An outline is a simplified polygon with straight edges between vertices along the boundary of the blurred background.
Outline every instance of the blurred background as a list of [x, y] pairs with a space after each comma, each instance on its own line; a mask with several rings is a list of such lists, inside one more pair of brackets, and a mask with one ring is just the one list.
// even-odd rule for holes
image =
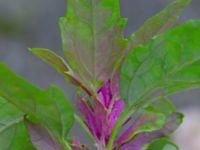
[[[30, 53], [26, 48], [33, 47], [41, 47], [48, 48], [63, 56], [61, 46], [61, 42], [58, 23], [58, 18], [65, 15], [66, 11], [66, 0], [0, 0], [0, 61], [5, 63], [11, 67], [16, 72], [34, 84], [46, 89], [51, 84], [56, 84], [63, 88], [68, 96], [69, 99], [73, 99], [73, 94], [75, 89], [72, 85], [66, 84], [63, 78], [59, 75], [47, 64], [43, 62], [38, 58]], [[184, 123], [178, 131], [174, 134], [174, 138], [180, 146], [180, 150], [200, 150], [200, 88], [177, 94], [171, 97], [180, 111], [184, 112], [186, 117]], [[167, 4], [173, 0], [121, 0], [121, 15], [129, 19], [125, 32], [125, 36], [131, 35], [129, 34], [135, 31], [147, 18], [153, 15], [167, 5]], [[200, 0], [194, 0], [191, 4], [184, 12], [180, 19], [179, 23], [187, 19], [194, 19], [200, 18]], [[72, 132], [84, 140], [82, 142], [88, 142], [87, 138], [85, 138], [84, 131], [83, 133], [76, 124]]]

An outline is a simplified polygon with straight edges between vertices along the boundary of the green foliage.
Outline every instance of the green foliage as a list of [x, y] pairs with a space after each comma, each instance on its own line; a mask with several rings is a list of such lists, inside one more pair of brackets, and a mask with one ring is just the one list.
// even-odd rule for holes
[[137, 47], [132, 51], [129, 54], [126, 59], [121, 71], [121, 93], [125, 101], [130, 103], [139, 107], [144, 104], [146, 100], [164, 95], [168, 95], [177, 91], [193, 87], [194, 85], [199, 87], [200, 75], [199, 67], [200, 55], [200, 46], [199, 42], [200, 30], [200, 21], [187, 21], [187, 22], [156, 37], [143, 46], [141, 45]]
[[147, 148], [144, 149], [146, 150], [179, 150], [178, 146], [171, 142], [169, 139], [165, 138], [161, 138], [161, 139], [156, 140], [150, 144]]
[[73, 111], [69, 103], [66, 99], [64, 93], [58, 88], [54, 86], [51, 87], [47, 90], [42, 90], [32, 85], [19, 77], [14, 73], [8, 69], [4, 64], [0, 64], [0, 84], [1, 82], [0, 91], [0, 96], [4, 97], [8, 101], [16, 106], [22, 111], [29, 115], [29, 119], [34, 122], [42, 124], [45, 127], [61, 142], [66, 139], [69, 131], [73, 124], [74, 119], [73, 115]]
[[[174, 28], [170, 29], [176, 22], [184, 8], [190, 3], [190, 0], [176, 0], [169, 5], [160, 12], [146, 21], [133, 35], [129, 40], [125, 39], [123, 35], [123, 29], [127, 20], [120, 17], [119, 0], [68, 0], [68, 14], [60, 19], [60, 25], [62, 37], [63, 49], [69, 63], [69, 66], [63, 58], [48, 49], [40, 48], [34, 48], [29, 50], [41, 58], [52, 66], [70, 82], [81, 88], [88, 94], [82, 97], [97, 100], [108, 115], [115, 124], [107, 143], [94, 138], [89, 125], [92, 124], [94, 128], [98, 128], [98, 120], [93, 119], [93, 112], [92, 108], [84, 111], [89, 122], [88, 124], [80, 117], [74, 114], [72, 107], [62, 91], [57, 86], [52, 86], [46, 90], [41, 89], [34, 86], [23, 79], [10, 70], [6, 65], [0, 63], [0, 149], [17, 150], [50, 150], [68, 150], [75, 149], [70, 144], [76, 148], [82, 150], [88, 149], [77, 140], [73, 141], [67, 137], [74, 122], [74, 117], [81, 127], [85, 129], [91, 139], [95, 142], [97, 147], [102, 146], [108, 150], [113, 150], [116, 137], [119, 129], [125, 121], [130, 118], [136, 122], [133, 126], [134, 132], [130, 127], [130, 132], [125, 133], [125, 141], [120, 141], [117, 146], [122, 150], [141, 142], [140, 148], [144, 146], [146, 150], [176, 150], [179, 148], [167, 138], [160, 138], [170, 134], [182, 123], [183, 117], [182, 113], [177, 113], [174, 106], [167, 97], [172, 94], [183, 90], [200, 86], [200, 20], [194, 20], [188, 21]], [[104, 106], [103, 102], [98, 99], [105, 99], [105, 103], [118, 99], [118, 88], [120, 88], [120, 93], [127, 105], [120, 117], [116, 118], [119, 109], [123, 109], [123, 104], [113, 107], [113, 110]], [[100, 94], [98, 91], [101, 84], [109, 80], [113, 82], [102, 88]], [[120, 87], [118, 85], [118, 79], [112, 79], [116, 72], [120, 72]], [[107, 119], [101, 113], [99, 119]], [[109, 112], [114, 114], [109, 116]], [[88, 108], [92, 103], [88, 104]]]
[[126, 20], [120, 18], [119, 1], [117, 0], [75, 0], [68, 0], [68, 11], [67, 16], [60, 19], [60, 24], [63, 44], [63, 48], [67, 58], [72, 68], [78, 75], [82, 83], [91, 88], [97, 87], [100, 81], [105, 81], [111, 77], [119, 62], [124, 54], [127, 42], [123, 37], [123, 27], [126, 22]]
[[23, 113], [20, 111], [14, 106], [10, 104], [4, 99], [1, 96], [0, 99], [0, 149], [3, 150], [36, 150], [32, 144], [29, 138], [29, 135], [24, 123], [24, 113]]

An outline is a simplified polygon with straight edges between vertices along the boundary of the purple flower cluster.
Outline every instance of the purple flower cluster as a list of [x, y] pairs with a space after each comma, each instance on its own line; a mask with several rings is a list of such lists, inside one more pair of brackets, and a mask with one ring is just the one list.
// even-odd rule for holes
[[80, 96], [78, 97], [77, 104], [79, 110], [83, 116], [86, 124], [91, 132], [95, 138], [97, 142], [97, 143], [102, 142], [106, 145], [107, 144], [112, 130], [117, 120], [124, 108], [124, 102], [118, 95], [118, 86], [117, 84], [113, 84], [112, 85], [111, 80], [108, 80], [101, 88], [97, 90], [95, 100], [90, 103], [87, 102], [89, 101], [84, 100], [84, 98]]
[[[107, 145], [110, 138], [111, 133], [120, 115], [123, 111], [125, 106], [124, 102], [121, 98], [119, 92], [118, 86], [119, 82], [119, 77], [117, 73], [112, 80], [109, 80], [102, 85], [101, 88], [96, 91], [95, 100], [90, 101], [79, 95], [77, 98], [77, 106], [84, 120], [84, 122], [94, 137], [96, 141], [96, 146], [100, 145], [106, 148]], [[181, 114], [175, 112], [168, 115], [163, 121], [163, 123], [156, 124], [162, 120], [158, 113], [154, 113], [150, 111], [144, 111], [137, 117], [135, 121], [132, 122], [124, 132], [115, 139], [113, 147], [113, 150], [140, 150], [147, 144], [159, 138], [166, 136], [175, 130], [179, 125], [181, 121], [177, 118], [181, 118]], [[131, 118], [126, 119], [121, 126], [127, 125], [131, 120]], [[144, 126], [148, 124], [150, 129], [147, 128], [143, 130], [140, 129], [141, 126]], [[79, 142], [79, 149], [75, 148], [72, 150], [86, 150], [86, 148], [81, 148]], [[76, 145], [77, 141], [73, 143]]]

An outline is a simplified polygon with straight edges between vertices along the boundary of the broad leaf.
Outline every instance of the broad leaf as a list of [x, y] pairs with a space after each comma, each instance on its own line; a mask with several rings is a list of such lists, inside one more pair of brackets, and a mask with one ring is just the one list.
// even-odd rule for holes
[[131, 48], [138, 46], [140, 44], [144, 44], [154, 36], [165, 31], [174, 25], [179, 18], [180, 15], [184, 9], [190, 2], [192, 0], [175, 0], [175, 1], [165, 8], [160, 12], [154, 16], [148, 19], [136, 32], [134, 37], [130, 44], [131, 44]]
[[146, 150], [179, 150], [178, 146], [171, 142], [169, 139], [165, 138], [161, 138], [161, 139], [156, 140], [150, 144], [147, 148], [144, 149]]
[[[121, 79], [120, 83], [121, 93], [123, 97], [127, 102], [127, 104], [129, 100], [133, 105], [139, 107], [143, 105], [143, 101], [148, 100], [153, 97], [158, 97], [163, 95], [167, 95], [184, 89], [195, 87], [200, 85], [200, 45], [199, 41], [200, 33], [200, 21], [189, 21], [161, 35], [154, 38], [147, 44], [143, 46], [140, 46], [131, 51], [126, 59], [121, 71]], [[159, 92], [159, 95], [155, 94]]]
[[24, 112], [28, 114], [30, 120], [39, 123], [48, 129], [54, 136], [60, 140], [66, 139], [68, 133], [73, 124], [74, 119], [73, 115], [73, 111], [63, 92], [55, 86], [50, 88], [47, 90], [42, 90], [32, 85], [19, 77], [14, 73], [8, 69], [4, 64], [0, 64], [0, 96], [4, 97], [11, 103], [15, 105]]
[[10, 104], [2, 98], [0, 96], [0, 149], [3, 150], [36, 150], [32, 144], [29, 138], [28, 132], [24, 124], [24, 114], [21, 112], [14, 106]]
[[83, 83], [92, 88], [98, 84], [100, 80], [106, 81], [112, 74], [116, 66], [121, 59], [126, 48], [127, 42], [123, 37], [122, 29], [126, 21], [126, 20], [120, 18], [119, 2], [116, 0], [75, 0], [68, 0], [68, 12], [66, 17], [61, 17], [60, 24], [62, 35], [63, 46], [65, 54], [71, 65], [73, 70], [77, 73]]

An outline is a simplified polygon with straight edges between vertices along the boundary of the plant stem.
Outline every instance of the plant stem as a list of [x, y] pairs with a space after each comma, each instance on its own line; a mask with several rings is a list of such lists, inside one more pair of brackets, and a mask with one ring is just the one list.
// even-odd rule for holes
[[111, 133], [111, 135], [107, 146], [107, 150], [112, 150], [114, 142], [115, 139], [119, 129], [127, 116], [129, 112], [129, 109], [127, 109], [123, 112], [122, 113], [116, 123]]
[[106, 147], [105, 143], [103, 142], [96, 144], [97, 150], [107, 150]]
[[106, 150], [111, 150], [113, 149], [113, 145], [116, 138], [118, 132], [121, 126], [124, 122], [125, 121], [127, 121], [125, 120], [131, 116], [129, 115], [135, 114], [130, 118], [133, 120], [135, 120], [141, 113], [142, 111], [143, 113], [143, 109], [134, 109], [134, 104], [130, 106], [126, 109], [122, 113], [116, 123], [111, 133], [111, 135], [108, 143], [107, 148]]

